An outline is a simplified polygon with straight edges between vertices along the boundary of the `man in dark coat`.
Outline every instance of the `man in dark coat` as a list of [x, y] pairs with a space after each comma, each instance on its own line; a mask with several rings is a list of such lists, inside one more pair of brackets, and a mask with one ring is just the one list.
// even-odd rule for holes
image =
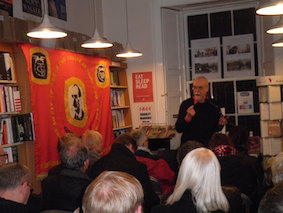
[[85, 191], [86, 187], [90, 184], [91, 180], [85, 173], [89, 165], [88, 154], [87, 148], [85, 147], [80, 138], [74, 135], [75, 136], [68, 136], [66, 143], [60, 151], [60, 157], [63, 168], [60, 173], [55, 175], [49, 176], [43, 180], [42, 185], [42, 195], [43, 201], [42, 210], [49, 210], [54, 209], [58, 210], [73, 211], [79, 207], [81, 207], [82, 198]]
[[148, 173], [145, 165], [137, 161], [134, 154], [137, 148], [136, 141], [128, 134], [122, 134], [116, 138], [115, 142], [112, 146], [110, 153], [100, 159], [94, 164], [90, 170], [90, 177], [95, 178], [101, 173], [106, 170], [111, 171], [120, 171], [125, 172], [132, 175], [139, 180], [143, 188], [144, 194], [144, 202], [143, 206], [144, 208], [144, 212], [149, 212], [152, 206], [158, 204], [159, 200], [158, 196], [154, 193], [153, 187], [150, 181]]
[[205, 77], [201, 76], [194, 79], [193, 84], [193, 97], [185, 100], [181, 103], [179, 111], [178, 118], [175, 125], [177, 132], [182, 133], [181, 142], [182, 144], [190, 140], [194, 140], [203, 143], [206, 147], [209, 140], [213, 133], [222, 130], [223, 126], [227, 124], [227, 120], [221, 113], [219, 107], [218, 107], [210, 101], [208, 100], [208, 96], [209, 86], [208, 81]]

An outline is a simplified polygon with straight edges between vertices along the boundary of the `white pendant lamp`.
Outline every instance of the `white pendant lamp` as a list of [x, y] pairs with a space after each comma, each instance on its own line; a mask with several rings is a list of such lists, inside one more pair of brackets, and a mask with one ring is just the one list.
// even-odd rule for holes
[[282, 15], [283, 13], [283, 0], [260, 0], [259, 6], [256, 12], [259, 15]]
[[268, 34], [283, 34], [283, 16], [281, 16], [280, 19], [275, 26], [268, 30], [267, 31]]
[[67, 36], [67, 33], [66, 33], [60, 29], [52, 25], [49, 19], [48, 15], [47, 4], [47, 0], [43, 0], [44, 4], [43, 5], [43, 10], [44, 14], [43, 19], [40, 25], [29, 32], [27, 34], [28, 37], [34, 38], [45, 39], [49, 39], [62, 38]]
[[126, 31], [127, 38], [127, 42], [125, 48], [119, 53], [115, 55], [118, 57], [127, 58], [138, 57], [143, 55], [142, 53], [132, 48], [130, 42], [129, 38], [128, 21], [128, 11], [127, 0], [125, 0], [126, 10], [126, 25], [127, 33]]
[[283, 47], [283, 37], [280, 38], [280, 39], [272, 43], [272, 46], [275, 47]]
[[106, 38], [103, 37], [99, 34], [97, 26], [98, 26], [97, 21], [97, 9], [96, 0], [94, 0], [93, 4], [94, 8], [94, 12], [95, 26], [94, 34], [93, 34], [92, 38], [80, 45], [84, 48], [105, 48], [112, 47], [113, 45], [112, 43], [108, 42]]

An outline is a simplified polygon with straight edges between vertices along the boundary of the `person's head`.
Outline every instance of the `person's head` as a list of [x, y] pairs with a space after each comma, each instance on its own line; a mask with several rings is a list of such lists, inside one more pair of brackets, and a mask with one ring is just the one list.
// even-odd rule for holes
[[215, 147], [222, 145], [226, 145], [233, 146], [233, 142], [231, 141], [230, 137], [222, 133], [217, 132], [213, 134], [208, 144], [209, 148], [213, 149]]
[[132, 137], [136, 140], [138, 148], [139, 147], [148, 147], [148, 138], [147, 138], [145, 130], [140, 128], [141, 129], [136, 129], [131, 132]]
[[7, 163], [8, 156], [6, 152], [4, 150], [2, 146], [0, 144], [0, 166], [5, 164], [6, 163]]
[[88, 155], [88, 151], [84, 144], [83, 143], [80, 137], [74, 135], [72, 136], [68, 136], [63, 140], [65, 140], [65, 144], [64, 145], [61, 149], [59, 155], [60, 155], [60, 159], [63, 166], [70, 169], [80, 169], [84, 172], [86, 170], [89, 164]]
[[94, 212], [105, 213], [113, 213], [111, 212], [120, 213], [134, 213], [141, 212], [141, 206], [143, 202], [143, 190], [141, 185], [137, 179], [133, 176], [129, 174], [123, 172], [113, 171], [105, 171], [96, 178], [87, 188], [84, 195], [82, 204], [82, 208], [84, 213], [90, 213]]
[[273, 156], [273, 160], [271, 162], [271, 169], [272, 181], [274, 185], [275, 185], [283, 181], [283, 152], [280, 153], [274, 157]]
[[72, 133], [68, 133], [64, 135], [60, 137], [59, 137], [57, 145], [57, 150], [59, 154], [61, 150], [62, 149], [69, 144], [70, 138], [77, 137], [79, 137]]
[[267, 192], [262, 199], [260, 203], [258, 213], [282, 213], [283, 211], [283, 183], [280, 183], [268, 191]]
[[135, 153], [137, 149], [137, 143], [135, 139], [129, 134], [127, 133], [125, 133], [120, 135], [115, 139], [114, 143], [116, 143], [121, 144], [125, 146], [133, 153]]
[[193, 80], [193, 86], [192, 86], [194, 98], [199, 102], [204, 102], [208, 94], [209, 88], [209, 84], [207, 79], [203, 76], [199, 76]]
[[187, 141], [187, 142], [183, 144], [178, 148], [177, 155], [177, 160], [180, 166], [185, 156], [191, 151], [197, 148], [199, 148], [203, 147], [203, 144], [199, 142], [195, 141]]
[[247, 128], [243, 126], [234, 126], [229, 132], [228, 134], [231, 139], [232, 140], [235, 147], [238, 151], [243, 152], [247, 152], [248, 150], [248, 146], [249, 134]]
[[82, 140], [90, 152], [93, 152], [98, 154], [101, 153], [102, 149], [102, 136], [98, 131], [92, 130], [86, 130], [82, 136]]
[[221, 187], [220, 172], [220, 165], [218, 160], [212, 151], [206, 148], [197, 148], [188, 153], [182, 162], [178, 175], [175, 188], [172, 195], [167, 199], [167, 204], [172, 204], [180, 199], [184, 192], [188, 189], [190, 189], [198, 212], [206, 212], [220, 210], [227, 212], [229, 208], [228, 202], [223, 192]]
[[29, 169], [25, 166], [22, 165], [18, 163], [7, 163], [9, 164], [2, 165], [0, 168], [0, 197], [16, 202], [26, 204], [28, 200], [30, 194], [31, 188], [31, 173]]

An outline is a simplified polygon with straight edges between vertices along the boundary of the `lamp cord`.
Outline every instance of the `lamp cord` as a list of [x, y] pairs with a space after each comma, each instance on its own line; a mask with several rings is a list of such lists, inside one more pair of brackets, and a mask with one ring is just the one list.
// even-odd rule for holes
[[127, 2], [129, 1], [125, 0], [126, 5], [125, 3], [126, 12], [126, 29], [127, 35], [126, 33], [127, 38], [126, 36], [126, 41], [129, 42], [129, 31], [128, 27], [129, 29], [128, 24], [128, 7]]
[[94, 11], [94, 22], [95, 26], [93, 34], [94, 34], [97, 29], [98, 32], [98, 29], [97, 22], [98, 24], [97, 19], [97, 7], [96, 0], [93, 1]]

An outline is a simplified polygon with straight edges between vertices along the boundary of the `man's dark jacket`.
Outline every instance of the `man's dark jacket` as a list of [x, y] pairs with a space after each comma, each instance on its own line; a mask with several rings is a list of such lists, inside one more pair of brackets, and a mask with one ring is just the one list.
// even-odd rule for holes
[[55, 209], [69, 211], [73, 211], [77, 208], [81, 206], [82, 198], [85, 191], [86, 187], [90, 184], [91, 180], [86, 174], [78, 170], [68, 169], [64, 168], [59, 174], [47, 177], [43, 180], [42, 185], [42, 194], [43, 204], [42, 209], [45, 210]]
[[103, 157], [96, 162], [91, 168], [89, 176], [94, 179], [101, 173], [106, 170], [111, 171], [120, 171], [125, 172], [132, 175], [138, 179], [141, 184], [143, 188], [144, 194], [144, 210], [145, 212], [149, 211], [152, 206], [159, 203], [159, 198], [155, 193], [151, 184], [147, 170], [145, 165], [137, 161], [134, 154], [125, 146], [121, 144], [114, 143], [109, 154]]

